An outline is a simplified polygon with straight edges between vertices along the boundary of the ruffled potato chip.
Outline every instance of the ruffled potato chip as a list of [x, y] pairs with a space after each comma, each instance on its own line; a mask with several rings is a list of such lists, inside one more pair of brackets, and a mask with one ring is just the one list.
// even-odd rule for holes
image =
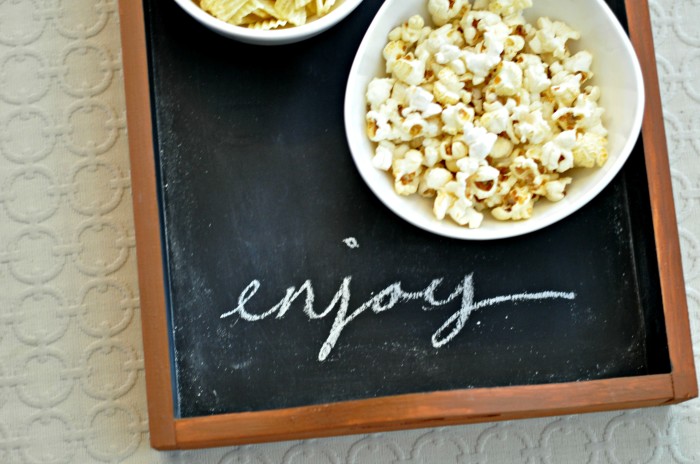
[[295, 5], [295, 0], [277, 0], [275, 3], [275, 8], [279, 14], [279, 18], [287, 20], [294, 25], [297, 26], [305, 24], [307, 19], [307, 13], [305, 8], [297, 8]]
[[252, 29], [261, 30], [269, 30], [280, 27], [287, 25], [287, 20], [272, 19], [270, 20], [262, 21], [253, 23], [248, 26]]
[[319, 15], [322, 15], [328, 13], [333, 6], [335, 5], [336, 1], [337, 0], [322, 0], [324, 1], [318, 0], [321, 4], [317, 9]]
[[259, 30], [268, 30], [286, 27], [299, 26], [328, 13], [336, 3], [336, 0], [200, 0], [199, 4], [202, 9], [217, 18], [232, 24]]
[[224, 21], [228, 21], [234, 17], [250, 0], [201, 0], [200, 4], [201, 8], [218, 18]]
[[243, 24], [244, 20], [247, 16], [254, 16], [253, 12], [254, 13], [257, 9], [257, 5], [251, 2], [250, 2], [245, 5], [228, 21], [232, 24], [237, 25]]

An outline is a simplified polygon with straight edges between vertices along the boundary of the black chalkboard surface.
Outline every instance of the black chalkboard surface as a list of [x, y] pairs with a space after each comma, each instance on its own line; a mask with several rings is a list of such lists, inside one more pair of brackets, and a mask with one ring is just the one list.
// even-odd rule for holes
[[[620, 176], [588, 206], [560, 223], [524, 237], [490, 242], [468, 242], [439, 237], [410, 226], [387, 210], [366, 187], [352, 163], [343, 128], [342, 104], [348, 71], [365, 30], [382, 2], [367, 0], [341, 26], [300, 44], [265, 49], [228, 40], [203, 29], [169, 0], [145, 0], [146, 28], [149, 48], [154, 131], [164, 243], [176, 416], [183, 418], [246, 411], [259, 411], [403, 394], [481, 387], [540, 384], [670, 373], [642, 143], [638, 145]], [[473, 288], [473, 303], [484, 302], [457, 331], [459, 310]], [[393, 302], [399, 283], [403, 292], [421, 292], [433, 285], [433, 305], [427, 297]], [[284, 310], [278, 303], [301, 288], [297, 299]], [[624, 19], [624, 2], [610, 0], [609, 4]], [[249, 321], [234, 310], [243, 302]], [[337, 314], [347, 302], [346, 322]], [[358, 308], [368, 308], [348, 321]]]

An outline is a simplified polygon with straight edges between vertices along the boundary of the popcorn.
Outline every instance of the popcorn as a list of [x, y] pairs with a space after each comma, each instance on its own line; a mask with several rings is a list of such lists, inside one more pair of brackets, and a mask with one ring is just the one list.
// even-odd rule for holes
[[563, 65], [566, 71], [572, 74], [582, 73], [584, 76], [583, 80], [587, 80], [588, 78], [592, 77], [591, 68], [593, 57], [591, 53], [586, 51], [582, 51], [564, 60]]
[[[487, 24], [484, 28], [484, 44], [487, 54], [498, 57], [500, 55], [504, 52], [507, 38], [510, 34], [510, 29], [506, 25], [500, 22], [500, 17], [498, 20], [494, 20], [491, 25], [484, 21], [480, 22], [480, 26]], [[485, 17], [485, 19], [499, 18], [495, 15]]]
[[461, 13], [463, 9], [469, 5], [468, 0], [428, 0], [428, 9], [432, 17], [434, 22], [437, 26], [441, 26], [447, 23]]
[[540, 94], [551, 86], [551, 81], [548, 77], [546, 71], [547, 67], [538, 56], [529, 54], [524, 54], [519, 56], [521, 65], [524, 71], [524, 87], [531, 93], [536, 94]]
[[470, 228], [478, 228], [481, 224], [483, 220], [483, 215], [475, 210], [472, 202], [466, 199], [459, 199], [454, 202], [447, 212], [452, 219], [459, 225], [467, 226]]
[[531, 49], [537, 54], [542, 54], [551, 53], [555, 58], [560, 59], [565, 58], [569, 55], [566, 49], [566, 42], [571, 39], [579, 40], [580, 34], [561, 22], [556, 21], [552, 22], [549, 18], [539, 18], [536, 25], [541, 29], [537, 31], [534, 38], [529, 43]]
[[581, 75], [577, 74], [565, 74], [565, 72], [561, 72], [553, 77], [552, 82], [551, 91], [557, 102], [561, 106], [570, 106], [577, 98], [580, 95], [581, 91], [580, 87], [582, 79]]
[[387, 115], [380, 111], [371, 110], [367, 115], [367, 132], [371, 141], [378, 142], [390, 139], [392, 135], [392, 129], [389, 123], [389, 120]]
[[465, 52], [464, 57], [467, 69], [474, 74], [473, 83], [476, 85], [483, 83], [491, 71], [500, 61], [500, 57], [496, 55], [481, 53]]
[[419, 113], [410, 113], [401, 124], [401, 128], [404, 140], [409, 141], [418, 137], [422, 137], [426, 135], [426, 131], [428, 124]]
[[469, 156], [476, 159], [481, 160], [486, 158], [493, 148], [497, 139], [497, 135], [489, 132], [485, 129], [481, 127], [477, 127], [470, 123], [466, 123], [463, 128], [464, 130], [464, 140], [469, 146]]
[[403, 42], [408, 44], [412, 44], [420, 40], [424, 32], [423, 28], [425, 24], [423, 18], [418, 15], [413, 15], [400, 29], [400, 37]]
[[422, 169], [422, 154], [416, 150], [409, 150], [406, 154], [404, 158], [394, 160], [391, 167], [395, 180], [394, 184], [396, 192], [401, 195], [410, 195], [417, 192], [420, 181], [420, 176], [418, 175]]
[[538, 166], [534, 159], [522, 156], [518, 156], [513, 161], [509, 168], [513, 176], [522, 184], [537, 187], [543, 183], [543, 179]]
[[572, 182], [572, 178], [564, 178], [562, 179], [550, 181], [545, 184], [545, 197], [550, 201], [554, 202], [561, 201], [564, 197], [566, 193], [566, 187]]
[[510, 156], [514, 149], [514, 145], [509, 139], [502, 137], [498, 137], [491, 152], [491, 158], [498, 159], [505, 158]]
[[440, 158], [445, 161], [456, 161], [467, 156], [468, 151], [467, 147], [463, 142], [459, 141], [455, 141], [445, 140], [439, 145], [438, 151]]
[[434, 97], [432, 93], [420, 87], [412, 86], [406, 91], [409, 106], [405, 110], [415, 110], [421, 112], [421, 113], [427, 111], [434, 99]]
[[521, 88], [523, 79], [523, 73], [520, 67], [516, 64], [512, 62], [502, 62], [499, 70], [494, 79], [495, 89], [496, 94], [500, 96], [512, 96], [516, 94], [519, 88]]
[[495, 102], [497, 103], [484, 105], [486, 112], [480, 119], [481, 125], [493, 134], [499, 134], [506, 131], [508, 129], [510, 121], [510, 115], [508, 109], [499, 102]]
[[509, 220], [518, 220], [529, 219], [532, 215], [534, 204], [534, 195], [523, 187], [514, 187], [507, 195], [503, 205], [493, 209], [492, 214], [495, 218], [502, 221]]
[[478, 200], [483, 200], [494, 195], [497, 189], [500, 172], [491, 166], [486, 165], [484, 166], [480, 166], [471, 178], [472, 179], [471, 188], [471, 192]]
[[503, 16], [509, 16], [514, 14], [527, 8], [532, 7], [532, 0], [495, 0], [490, 2], [489, 9], [491, 12], [499, 14]]
[[470, 123], [474, 118], [475, 110], [460, 102], [454, 105], [448, 105], [442, 110], [441, 118], [444, 125], [442, 129], [446, 134], [455, 135], [463, 131], [465, 124]]
[[540, 17], [536, 27], [526, 23], [521, 10], [532, 6], [532, 0], [473, 0], [428, 0], [428, 9], [437, 28], [426, 26], [421, 16], [414, 16], [391, 32], [383, 52], [387, 75], [371, 81], [366, 92], [368, 138], [377, 144], [371, 162], [378, 169], [388, 171], [393, 177], [395, 191], [401, 195], [419, 194], [432, 200], [434, 216], [439, 220], [449, 219], [464, 227], [479, 228], [487, 212], [497, 220], [525, 220], [532, 216], [536, 202], [542, 198], [553, 202], [562, 201], [572, 180], [571, 170], [601, 167], [607, 160], [607, 131], [603, 123], [604, 109], [599, 106], [600, 88], [584, 84], [593, 77], [593, 56], [587, 51], [570, 54], [567, 41], [579, 39], [579, 33], [560, 22]]
[[456, 200], [456, 198], [443, 190], [438, 191], [438, 192], [433, 205], [433, 212], [438, 220], [444, 220], [448, 212], [452, 207]]
[[375, 168], [387, 171], [391, 168], [393, 159], [393, 153], [396, 146], [392, 143], [385, 140], [380, 142], [375, 151], [375, 154], [372, 160], [372, 163]]
[[525, 39], [518, 35], [510, 35], [506, 40], [504, 44], [504, 53], [503, 60], [508, 61], [512, 60], [525, 46]]
[[408, 47], [403, 41], [397, 40], [388, 43], [383, 50], [383, 56], [386, 62], [386, 73], [392, 73], [395, 65], [398, 60], [404, 56]]
[[564, 172], [572, 168], [574, 164], [573, 150], [576, 144], [576, 131], [570, 130], [559, 134], [552, 140], [544, 145], [542, 149], [541, 161], [544, 167], [551, 171]]
[[602, 136], [597, 133], [582, 133], [577, 139], [576, 144], [572, 150], [574, 166], [577, 167], [589, 168], [602, 166], [607, 160], [608, 154], [606, 146], [608, 141]]
[[550, 125], [545, 119], [541, 110], [530, 111], [530, 107], [518, 106], [513, 113], [514, 129], [514, 133], [521, 143], [542, 144], [551, 134], [551, 129]]
[[[563, 130], [568, 130], [576, 128], [582, 131], [596, 133], [603, 137], [607, 136], [607, 131], [602, 125], [602, 117], [604, 110], [598, 106], [594, 96], [592, 96], [585, 93], [578, 96], [574, 107], [562, 107], [552, 114], [553, 121], [556, 121]], [[597, 89], [590, 88], [588, 91], [595, 93]]]
[[460, 101], [460, 91], [464, 88], [464, 83], [460, 81], [457, 75], [452, 69], [445, 67], [438, 74], [438, 82], [435, 83], [433, 87], [433, 91], [436, 101], [444, 105], [453, 105]]
[[435, 61], [440, 64], [446, 64], [458, 59], [461, 55], [461, 49], [458, 47], [450, 43], [444, 43], [440, 45], [439, 51], [435, 55]]
[[423, 164], [427, 167], [432, 167], [436, 165], [440, 158], [439, 151], [440, 142], [433, 138], [428, 139], [424, 139], [423, 144], [424, 157]]
[[395, 77], [400, 80], [410, 85], [418, 85], [423, 81], [425, 72], [425, 64], [423, 61], [416, 59], [409, 54], [397, 60], [393, 65], [392, 70]]
[[436, 191], [443, 188], [449, 182], [453, 180], [453, 173], [446, 169], [442, 168], [434, 168], [426, 171], [423, 180], [427, 188]]
[[475, 158], [471, 157], [466, 157], [461, 159], [456, 162], [460, 174], [463, 174], [469, 177], [477, 172], [481, 164], [479, 160]]
[[390, 98], [392, 89], [396, 80], [387, 78], [385, 79], [375, 79], [369, 84], [366, 96], [368, 102], [373, 110], [376, 110]]
[[[460, 57], [449, 62], [447, 66], [456, 74], [461, 75], [467, 74], [467, 70], [465, 62]], [[462, 92], [460, 92], [461, 96]]]

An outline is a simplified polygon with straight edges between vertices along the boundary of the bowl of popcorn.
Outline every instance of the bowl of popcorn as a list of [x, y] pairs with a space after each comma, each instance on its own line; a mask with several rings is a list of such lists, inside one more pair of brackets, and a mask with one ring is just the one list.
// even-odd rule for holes
[[360, 4], [363, 0], [175, 0], [178, 5], [199, 22], [210, 29], [222, 35], [242, 42], [260, 45], [280, 45], [298, 42], [315, 36], [329, 29], [347, 16]]
[[644, 88], [640, 65], [627, 35], [604, 0], [387, 0], [378, 12], [358, 50], [347, 85], [345, 104], [345, 127], [355, 165], [368, 186], [389, 209], [412, 224], [437, 234], [462, 239], [484, 240], [512, 237], [536, 231], [567, 217], [588, 203], [612, 181], [632, 152], [640, 133], [644, 104]]

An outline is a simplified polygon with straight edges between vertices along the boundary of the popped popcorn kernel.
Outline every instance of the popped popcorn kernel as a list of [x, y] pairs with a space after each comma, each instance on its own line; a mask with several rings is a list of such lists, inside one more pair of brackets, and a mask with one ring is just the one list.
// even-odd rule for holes
[[445, 24], [462, 13], [463, 9], [469, 5], [468, 0], [428, 0], [428, 9], [432, 17], [433, 21], [437, 26], [441, 26]]
[[378, 145], [375, 151], [375, 154], [372, 161], [374, 167], [382, 170], [387, 171], [391, 168], [393, 160], [393, 155], [395, 148], [396, 148], [394, 144], [388, 141], [381, 141]]
[[370, 83], [366, 95], [367, 101], [372, 109], [376, 110], [390, 98], [392, 89], [395, 82], [395, 79], [385, 78], [383, 79], [373, 79]]
[[491, 12], [499, 14], [503, 16], [508, 16], [519, 13], [523, 10], [527, 8], [532, 7], [532, 0], [492, 0], [489, 5], [489, 9]]
[[494, 89], [497, 96], [512, 96], [517, 94], [518, 90], [522, 87], [523, 79], [523, 73], [520, 67], [516, 64], [512, 62], [502, 62], [496, 75], [493, 79]]
[[545, 184], [545, 191], [544, 195], [549, 201], [556, 202], [562, 200], [566, 194], [566, 187], [572, 182], [572, 178], [564, 178], [556, 180], [550, 181]]
[[393, 65], [392, 70], [395, 78], [410, 85], [417, 85], [421, 84], [424, 78], [425, 70], [425, 63], [422, 61], [413, 57], [409, 54], [397, 60]]
[[584, 133], [579, 136], [575, 145], [572, 151], [573, 155], [574, 166], [586, 168], [600, 167], [606, 162], [608, 157], [607, 147], [607, 140], [601, 135], [594, 133]]
[[569, 54], [565, 44], [571, 39], [578, 40], [581, 35], [562, 22], [556, 21], [552, 21], [548, 18], [544, 17], [538, 19], [537, 24], [539, 30], [535, 33], [535, 37], [529, 42], [531, 49], [537, 54], [544, 54], [551, 53], [553, 57], [559, 59], [566, 58]]

